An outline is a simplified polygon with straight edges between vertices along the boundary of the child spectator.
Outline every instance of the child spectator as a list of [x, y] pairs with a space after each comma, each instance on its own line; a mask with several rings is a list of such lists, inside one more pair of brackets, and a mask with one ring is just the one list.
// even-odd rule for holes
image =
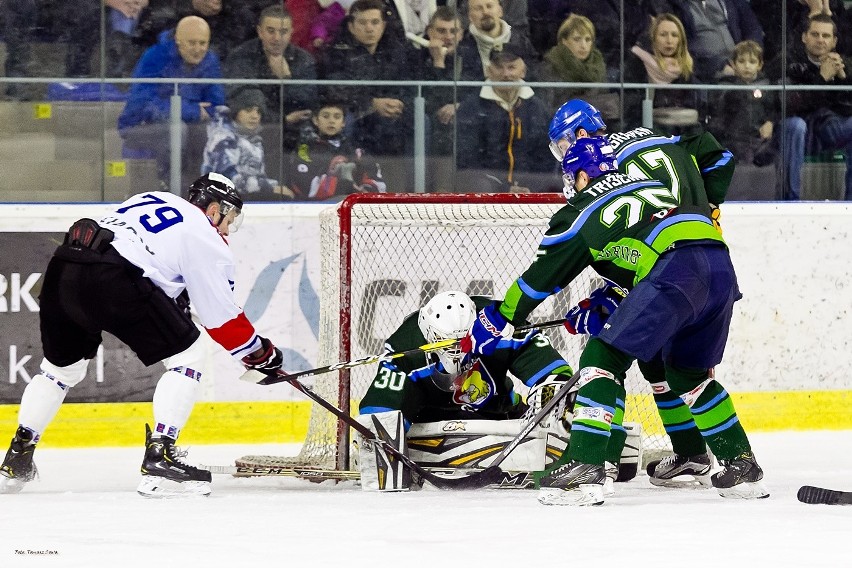
[[[546, 52], [542, 66], [542, 80], [550, 82], [595, 83], [606, 83], [607, 68], [603, 55], [595, 44], [596, 39], [595, 26], [589, 18], [575, 14], [570, 14], [559, 27], [557, 34], [557, 45]], [[587, 88], [566, 88], [564, 89], [549, 89], [547, 98], [551, 108], [557, 108], [567, 100], [580, 98], [587, 101], [600, 110], [606, 122], [610, 122], [620, 117], [618, 94]]]
[[296, 151], [291, 157], [289, 168], [285, 173], [285, 181], [290, 191], [297, 199], [310, 200], [323, 200], [358, 192], [384, 192], [386, 188], [378, 164], [367, 160], [362, 149], [356, 147], [343, 135], [345, 110], [345, 104], [336, 102], [326, 102], [319, 105], [312, 119], [314, 128], [305, 130]]
[[281, 195], [292, 199], [292, 193], [285, 187], [281, 187], [277, 180], [267, 177], [265, 169], [263, 141], [260, 134], [262, 117], [266, 111], [264, 94], [259, 89], [243, 89], [235, 94], [229, 101], [229, 107], [217, 107], [213, 120], [207, 125], [207, 143], [204, 149], [204, 159], [201, 171], [202, 175], [214, 172], [230, 177], [243, 200], [279, 200]]
[[719, 78], [719, 84], [742, 85], [755, 85], [754, 90], [739, 90], [721, 91], [713, 105], [707, 128], [737, 157], [738, 162], [746, 164], [751, 163], [758, 166], [766, 166], [773, 162], [776, 153], [772, 143], [774, 122], [777, 108], [775, 91], [761, 89], [760, 86], [770, 84], [763, 72], [764, 59], [763, 50], [759, 44], [751, 40], [746, 40], [735, 45], [731, 63], [735, 76]]

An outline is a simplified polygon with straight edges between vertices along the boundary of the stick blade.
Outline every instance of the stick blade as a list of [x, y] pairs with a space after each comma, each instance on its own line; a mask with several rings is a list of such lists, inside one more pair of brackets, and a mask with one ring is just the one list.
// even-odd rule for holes
[[502, 481], [503, 475], [503, 471], [497, 466], [492, 466], [467, 476], [450, 478], [426, 472], [426, 475], [422, 475], [423, 479], [439, 489], [446, 490], [468, 490], [479, 489], [498, 484]]
[[837, 491], [813, 486], [802, 486], [797, 493], [797, 498], [800, 502], [810, 504], [839, 505], [852, 505], [852, 492]]

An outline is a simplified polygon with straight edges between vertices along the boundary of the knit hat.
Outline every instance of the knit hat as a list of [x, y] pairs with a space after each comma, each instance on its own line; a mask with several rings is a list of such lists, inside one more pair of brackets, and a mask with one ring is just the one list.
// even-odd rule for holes
[[262, 116], [266, 113], [266, 102], [263, 94], [258, 88], [245, 88], [239, 90], [229, 98], [228, 105], [234, 117], [241, 110], [253, 107], [258, 107]]

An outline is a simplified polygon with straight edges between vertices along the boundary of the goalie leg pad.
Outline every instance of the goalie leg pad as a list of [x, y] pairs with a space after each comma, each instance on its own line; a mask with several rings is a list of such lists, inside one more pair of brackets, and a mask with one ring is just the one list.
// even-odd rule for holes
[[[408, 491], [411, 487], [411, 471], [406, 467], [392, 454], [386, 451], [381, 444], [364, 438], [358, 434], [359, 465], [362, 491]], [[403, 418], [401, 411], [391, 411], [359, 416], [358, 421], [368, 427], [378, 438], [396, 449], [404, 455], [408, 456], [408, 451]]]

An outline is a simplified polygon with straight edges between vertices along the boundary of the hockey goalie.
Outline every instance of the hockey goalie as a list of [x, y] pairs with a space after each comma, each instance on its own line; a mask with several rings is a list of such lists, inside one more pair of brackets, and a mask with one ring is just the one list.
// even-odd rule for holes
[[[358, 420], [381, 438], [424, 466], [448, 476], [488, 466], [496, 455], [518, 435], [523, 425], [541, 409], [573, 374], [571, 367], [553, 347], [545, 334], [539, 330], [532, 330], [522, 335], [501, 340], [498, 349], [490, 356], [472, 357], [463, 353], [457, 342], [448, 348], [381, 361], [371, 385], [360, 403]], [[385, 342], [385, 353], [414, 349], [427, 343], [460, 339], [466, 335], [478, 310], [491, 303], [492, 299], [476, 296], [470, 297], [458, 290], [436, 294], [421, 310], [406, 317]], [[536, 475], [561, 456], [569, 441], [570, 421], [574, 395], [569, 393], [566, 404], [559, 406], [535, 428], [501, 464], [505, 474], [499, 486], [521, 488], [533, 486]], [[412, 487], [410, 472], [378, 446], [356, 435], [356, 457], [361, 475], [361, 485], [364, 490], [405, 491]], [[628, 469], [634, 477], [640, 459], [639, 426], [627, 424], [628, 440], [622, 455], [622, 467]], [[613, 482], [618, 476], [618, 469], [611, 463], [607, 475]], [[518, 391], [528, 392], [524, 400]]]

